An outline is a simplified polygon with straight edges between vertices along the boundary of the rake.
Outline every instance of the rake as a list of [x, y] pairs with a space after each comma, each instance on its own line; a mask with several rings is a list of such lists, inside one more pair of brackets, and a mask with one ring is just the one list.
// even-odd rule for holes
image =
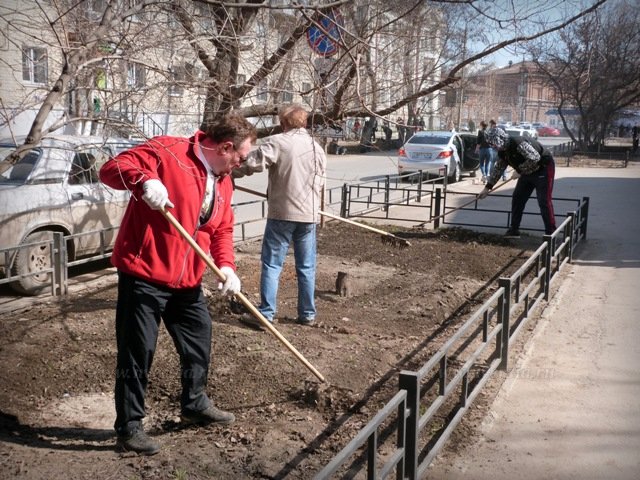
[[[305, 365], [320, 381], [324, 383], [325, 379], [311, 363], [292, 345], [285, 338], [259, 311], [241, 292], [234, 294], [241, 302], [261, 323], [266, 328], [292, 352], [297, 359]], [[159, 211], [179, 232], [200, 257], [213, 271], [218, 278], [223, 282], [226, 280], [226, 276], [215, 264], [209, 255], [207, 255], [180, 223], [172, 214], [164, 209]]]
[[[413, 226], [413, 228], [421, 228], [430, 223], [438, 219], [444, 218], [445, 216], [462, 209], [478, 201], [477, 196], [471, 200], [463, 204], [444, 213], [419, 224]], [[513, 179], [510, 178], [498, 184], [490, 191], [493, 192], [508, 183]]]
[[[320, 215], [330, 218], [380, 234], [382, 243], [386, 243], [401, 248], [411, 246], [411, 243], [407, 240], [396, 236], [391, 233], [357, 222], [323, 211], [319, 211]], [[267, 199], [267, 195], [263, 193], [237, 185], [235, 185], [235, 189]]]

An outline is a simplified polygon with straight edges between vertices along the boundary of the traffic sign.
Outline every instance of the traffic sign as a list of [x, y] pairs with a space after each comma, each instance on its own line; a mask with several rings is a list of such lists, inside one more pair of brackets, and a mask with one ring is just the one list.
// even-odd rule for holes
[[318, 23], [321, 26], [313, 25], [307, 29], [307, 39], [310, 46], [313, 51], [318, 54], [325, 57], [330, 57], [337, 53], [339, 46], [339, 42], [341, 35], [340, 30], [344, 27], [343, 18], [337, 10], [331, 10], [328, 14], [324, 15]]

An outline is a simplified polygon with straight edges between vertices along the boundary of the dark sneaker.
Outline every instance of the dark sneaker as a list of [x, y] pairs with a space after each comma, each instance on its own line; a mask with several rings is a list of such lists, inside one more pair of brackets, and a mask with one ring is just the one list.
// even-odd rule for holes
[[[257, 330], [264, 330], [265, 328], [262, 322], [251, 313], [247, 313], [240, 316], [240, 322]], [[274, 320], [266, 319], [272, 324], [277, 322]]]
[[182, 411], [181, 418], [183, 424], [192, 424], [205, 425], [214, 423], [222, 425], [232, 424], [235, 420], [235, 417], [232, 413], [221, 410], [212, 405], [207, 408], [207, 409], [199, 411], [194, 411], [186, 410]]
[[134, 430], [130, 435], [117, 436], [116, 446], [120, 451], [127, 452], [134, 452], [143, 455], [156, 455], [160, 450], [160, 444], [147, 435], [142, 428]]
[[315, 318], [298, 318], [296, 322], [297, 324], [305, 326], [311, 326], [315, 324]]
[[511, 229], [508, 229], [504, 236], [504, 238], [509, 239], [519, 239], [521, 236], [519, 230], [510, 228]]

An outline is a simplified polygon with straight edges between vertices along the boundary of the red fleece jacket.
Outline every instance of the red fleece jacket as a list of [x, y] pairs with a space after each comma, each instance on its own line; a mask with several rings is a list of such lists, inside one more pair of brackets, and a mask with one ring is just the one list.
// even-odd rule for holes
[[175, 207], [170, 211], [205, 252], [209, 251], [217, 267], [229, 266], [235, 270], [233, 243], [234, 214], [231, 206], [233, 187], [231, 178], [227, 176], [216, 178], [215, 204], [210, 219], [203, 225], [199, 224], [201, 207], [205, 193], [207, 173], [194, 148], [203, 138], [205, 134], [199, 130], [192, 138], [184, 138], [164, 136], [153, 138], [144, 144], [123, 152], [103, 165], [100, 171], [100, 180], [114, 189], [129, 190], [132, 194], [117, 237], [112, 257], [112, 264], [121, 271], [157, 284], [179, 289], [196, 287], [201, 283], [206, 264], [190, 246], [177, 230], [157, 211], [152, 210], [142, 199], [144, 181], [158, 178], [166, 187], [171, 201]]

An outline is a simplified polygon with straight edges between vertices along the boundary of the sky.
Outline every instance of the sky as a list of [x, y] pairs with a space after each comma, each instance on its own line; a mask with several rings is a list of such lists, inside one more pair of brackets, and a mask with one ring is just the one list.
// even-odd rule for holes
[[[529, 35], [533, 32], [552, 27], [592, 5], [595, 0], [481, 0], [474, 5], [489, 17], [503, 20], [504, 29], [497, 28], [495, 23], [483, 33], [489, 38], [490, 44], [495, 44], [501, 41], [518, 36]], [[499, 67], [507, 66], [509, 61], [518, 62], [523, 60], [523, 51], [513, 45], [482, 60], [482, 64], [492, 62]], [[509, 19], [515, 17], [521, 19], [526, 18], [525, 22], [520, 21], [518, 30], [511, 29]], [[478, 51], [487, 46], [477, 41], [474, 46]], [[482, 15], [477, 15], [476, 19], [482, 21]], [[612, 2], [617, 0], [608, 0]]]

